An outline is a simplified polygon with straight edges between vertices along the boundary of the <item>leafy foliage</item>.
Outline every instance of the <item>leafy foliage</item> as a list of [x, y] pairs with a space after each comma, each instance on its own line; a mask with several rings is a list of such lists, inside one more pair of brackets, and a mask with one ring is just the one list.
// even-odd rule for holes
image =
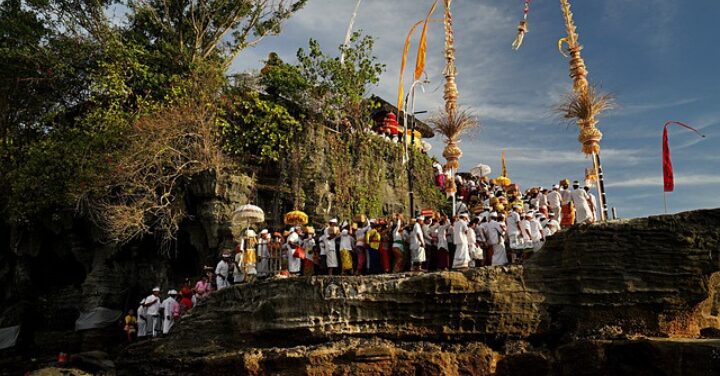
[[385, 69], [385, 65], [378, 63], [372, 53], [374, 42], [373, 38], [369, 36], [364, 36], [359, 32], [354, 32], [348, 46], [340, 46], [340, 52], [345, 54], [345, 60], [342, 64], [339, 57], [331, 57], [322, 51], [318, 42], [311, 39], [307, 51], [300, 49], [297, 54], [300, 74], [311, 84], [311, 92], [321, 105], [320, 111], [325, 118], [337, 124], [345, 121], [349, 121], [358, 128], [363, 128], [367, 122], [369, 113], [371, 109], [366, 99], [368, 86], [378, 84], [380, 76]]
[[286, 108], [272, 101], [262, 99], [259, 93], [251, 91], [243, 94], [239, 94], [229, 98], [223, 117], [218, 123], [223, 141], [223, 149], [226, 153], [247, 160], [263, 163], [271, 161], [276, 162], [287, 153], [292, 146], [292, 142], [295, 137], [302, 129], [300, 122], [287, 112]]

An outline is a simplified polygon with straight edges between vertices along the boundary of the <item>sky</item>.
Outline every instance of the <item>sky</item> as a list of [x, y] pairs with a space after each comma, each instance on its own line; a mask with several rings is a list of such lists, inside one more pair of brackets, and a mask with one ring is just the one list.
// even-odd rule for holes
[[[703, 139], [681, 127], [673, 127], [669, 135], [675, 173], [676, 191], [667, 195], [669, 212], [719, 207], [720, 159], [717, 142], [720, 136], [720, 50], [714, 25], [720, 10], [720, 0], [574, 0], [572, 4], [590, 80], [616, 96], [619, 107], [601, 118], [598, 127], [604, 134], [601, 151], [609, 207], [616, 208], [621, 219], [664, 213], [661, 156], [662, 126], [668, 120], [681, 121], [698, 129], [708, 137]], [[522, 0], [454, 0], [453, 8], [460, 104], [478, 116], [482, 128], [462, 138], [461, 170], [468, 170], [479, 163], [491, 165], [494, 177], [500, 172], [500, 150], [505, 150], [509, 177], [522, 187], [539, 186], [548, 187], [562, 179], [583, 180], [585, 168], [593, 164], [580, 151], [577, 127], [559, 118], [553, 110], [571, 87], [567, 60], [557, 51], [557, 40], [565, 35], [559, 1], [537, 0], [532, 2], [529, 17], [529, 32], [521, 49], [514, 52], [511, 47], [522, 12]], [[287, 62], [294, 62], [297, 49], [307, 46], [309, 38], [318, 40], [324, 51], [336, 53], [344, 38], [356, 0], [309, 0], [308, 5], [286, 22], [280, 35], [266, 38], [257, 46], [242, 52], [233, 63], [232, 71], [260, 70], [269, 52], [275, 51]], [[395, 103], [403, 43], [411, 25], [424, 17], [433, 0], [363, 0], [354, 27], [376, 38], [375, 55], [387, 68], [378, 85], [369, 90]], [[436, 112], [442, 107], [443, 31], [441, 23], [430, 24], [426, 69], [430, 82], [416, 97], [416, 111]], [[405, 77], [412, 75], [418, 36], [414, 36]], [[437, 136], [429, 141], [434, 146], [430, 153], [440, 157], [444, 141]], [[434, 16], [441, 19], [441, 5]]]

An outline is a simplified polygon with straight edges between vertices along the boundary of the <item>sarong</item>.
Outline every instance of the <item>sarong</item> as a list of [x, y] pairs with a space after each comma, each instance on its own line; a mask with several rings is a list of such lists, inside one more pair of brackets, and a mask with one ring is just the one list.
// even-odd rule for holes
[[404, 269], [404, 261], [405, 261], [402, 242], [398, 243], [394, 243], [392, 248], [393, 258], [393, 273], [401, 273]]
[[352, 271], [353, 267], [352, 255], [351, 254], [349, 250], [345, 249], [341, 249], [340, 251], [341, 261], [342, 270], [345, 271]]
[[313, 261], [306, 258], [306, 259], [303, 260], [303, 275], [306, 276], [313, 276], [314, 274], [314, 263]]
[[368, 255], [369, 267], [368, 274], [380, 274], [382, 270], [381, 267], [381, 260], [379, 251], [376, 249], [368, 248]]
[[436, 253], [436, 268], [439, 270], [445, 270], [449, 269], [450, 265], [450, 255], [448, 250], [443, 247], [444, 248], [439, 248]]
[[564, 228], [571, 227], [575, 222], [575, 213], [573, 209], [573, 206], [570, 202], [569, 204], [563, 205], [561, 210], [561, 227]]
[[391, 270], [390, 251], [385, 247], [387, 246], [381, 246], [379, 250], [380, 255], [380, 259], [382, 268], [382, 272], [387, 273], [389, 273]]
[[362, 245], [356, 247], [357, 261], [357, 267], [356, 271], [358, 275], [362, 275], [364, 271], [366, 264], [366, 246]]

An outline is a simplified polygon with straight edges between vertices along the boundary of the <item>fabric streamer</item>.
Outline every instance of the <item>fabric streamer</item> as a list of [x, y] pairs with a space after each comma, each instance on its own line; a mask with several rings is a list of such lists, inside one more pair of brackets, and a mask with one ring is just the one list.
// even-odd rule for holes
[[404, 102], [404, 89], [403, 85], [404, 81], [404, 73], [406, 66], [407, 57], [411, 40], [412, 35], [417, 27], [425, 21], [421, 20], [416, 22], [410, 30], [407, 35], [404, 46], [402, 57], [400, 73], [399, 77], [398, 94], [397, 105], [398, 111], [402, 111], [402, 107]]
[[516, 38], [512, 45], [513, 50], [518, 50], [521, 46], [523, 42], [525, 34], [529, 32], [528, 23], [528, 17], [530, 8], [530, 4], [532, 0], [525, 0], [524, 3], [523, 18], [520, 22], [518, 26], [518, 32]]
[[427, 31], [430, 18], [434, 12], [437, 6], [437, 0], [435, 0], [432, 5], [425, 19], [419, 43], [418, 48], [414, 78], [416, 80], [420, 79], [425, 69], [426, 54], [427, 42]]
[[664, 188], [664, 192], [674, 192], [674, 175], [668, 139], [668, 125], [677, 125], [693, 131], [703, 138], [707, 137], [697, 130], [683, 123], [674, 121], [665, 122], [662, 139], [663, 155], [663, 166]]

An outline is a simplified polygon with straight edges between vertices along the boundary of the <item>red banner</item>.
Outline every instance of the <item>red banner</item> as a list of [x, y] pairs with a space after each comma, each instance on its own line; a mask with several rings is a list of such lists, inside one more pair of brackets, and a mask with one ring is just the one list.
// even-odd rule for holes
[[668, 125], [676, 125], [681, 126], [695, 132], [699, 135], [704, 138], [705, 136], [695, 129], [683, 123], [672, 121], [665, 122], [662, 139], [663, 156], [662, 154], [664, 186], [664, 192], [674, 192], [674, 175], [668, 139]]

